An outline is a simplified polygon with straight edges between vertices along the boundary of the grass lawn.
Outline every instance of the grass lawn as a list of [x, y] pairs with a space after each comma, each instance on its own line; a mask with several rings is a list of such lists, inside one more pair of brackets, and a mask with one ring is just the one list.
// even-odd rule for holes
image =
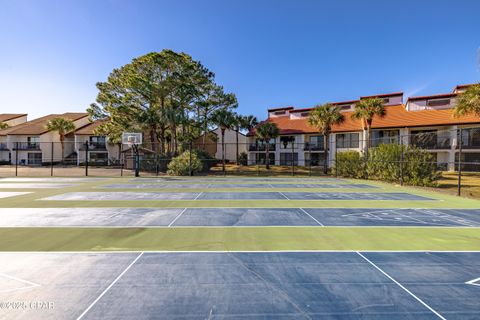
[[[468, 173], [462, 173], [461, 181], [462, 186], [461, 191], [462, 196], [480, 199], [480, 173], [466, 172]], [[439, 181], [439, 185], [438, 189], [446, 192], [452, 194], [457, 194], [458, 178], [458, 174], [455, 172], [443, 172], [442, 177]]]

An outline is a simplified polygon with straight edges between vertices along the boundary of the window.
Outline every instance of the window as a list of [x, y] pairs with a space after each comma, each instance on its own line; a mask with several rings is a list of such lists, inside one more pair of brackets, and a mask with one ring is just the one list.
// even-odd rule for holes
[[346, 105], [339, 105], [339, 108], [342, 110], [348, 110], [352, 107], [351, 106], [350, 104]]
[[294, 148], [295, 146], [295, 137], [293, 136], [281, 136], [280, 139], [280, 148], [285, 149], [291, 149], [293, 145]]
[[337, 134], [336, 137], [336, 147], [339, 148], [358, 148], [359, 146], [359, 133], [348, 133], [344, 134]]
[[[256, 156], [256, 164], [266, 164], [265, 158], [266, 160], [266, 154], [264, 153], [257, 153]], [[270, 158], [269, 164], [271, 165], [275, 165], [275, 154], [273, 153], [269, 153], [269, 160]]]
[[91, 152], [89, 156], [89, 162], [96, 164], [107, 164], [108, 162], [108, 153], [106, 152]]
[[100, 149], [100, 148], [104, 149], [106, 146], [106, 140], [105, 136], [91, 136], [89, 140], [90, 140], [90, 146], [95, 149]]
[[375, 147], [381, 144], [390, 144], [399, 143], [399, 130], [379, 130], [377, 131], [372, 131], [371, 134], [371, 146]]
[[280, 153], [280, 165], [292, 165], [292, 154], [293, 156], [293, 163], [294, 165], [298, 165], [298, 153]]
[[450, 103], [450, 99], [436, 99], [434, 100], [427, 100], [427, 106], [442, 106], [449, 105]]
[[302, 117], [308, 117], [310, 113], [308, 112], [303, 112], [299, 115]]
[[[462, 129], [462, 147], [467, 148], [480, 148], [480, 128], [472, 128], [468, 129]], [[460, 133], [458, 131], [458, 137]], [[459, 136], [458, 139], [460, 138]]]
[[310, 153], [312, 154], [307, 153], [306, 156], [306, 162], [305, 160], [306, 165], [317, 166], [323, 166], [325, 161], [325, 154], [323, 153]]
[[286, 113], [286, 111], [276, 111], [272, 114], [277, 115], [285, 115]]
[[37, 136], [30, 136], [32, 137], [27, 137], [27, 149], [39, 149], [40, 145], [40, 138]]
[[31, 165], [41, 165], [42, 163], [42, 153], [36, 152], [38, 153], [28, 153], [28, 164]]
[[319, 150], [323, 150], [324, 148], [324, 136], [322, 135], [318, 135], [316, 136], [311, 136], [309, 137], [309, 141], [306, 143], [305, 150], [312, 150], [314, 151]]
[[386, 105], [387, 104], [390, 102], [390, 99], [388, 98], [384, 98], [383, 101]]

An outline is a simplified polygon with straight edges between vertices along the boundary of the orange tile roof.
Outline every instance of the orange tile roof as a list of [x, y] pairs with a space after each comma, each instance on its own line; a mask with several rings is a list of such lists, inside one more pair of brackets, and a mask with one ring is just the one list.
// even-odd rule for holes
[[49, 131], [45, 127], [48, 121], [54, 118], [60, 117], [68, 119], [75, 121], [85, 117], [88, 117], [88, 113], [65, 113], [63, 114], [52, 114], [23, 123], [0, 131], [0, 136], [11, 135], [40, 135]]
[[106, 122], [106, 120], [97, 120], [95, 121], [90, 123], [78, 129], [73, 133], [76, 135], [93, 135], [94, 133], [94, 131], [97, 127]]
[[0, 114], [0, 122], [2, 122], [12, 120], [20, 117], [27, 116], [27, 114], [11, 114], [3, 113], [5, 114]]
[[[407, 111], [403, 105], [396, 105], [394, 106], [387, 106], [384, 117], [375, 117], [371, 127], [375, 129], [386, 128], [416, 127], [431, 126], [451, 125], [464, 124], [480, 124], [480, 117], [470, 115], [457, 118], [453, 117], [453, 109], [433, 110]], [[288, 116], [282, 116], [267, 119], [268, 122], [276, 123], [280, 130], [281, 134], [301, 134], [318, 132], [318, 130], [308, 124], [307, 118], [296, 119], [292, 119]], [[332, 126], [332, 132], [337, 132], [362, 131], [362, 122], [351, 118], [352, 111], [342, 113], [344, 116], [344, 121], [340, 124]], [[254, 135], [254, 129], [248, 135]]]

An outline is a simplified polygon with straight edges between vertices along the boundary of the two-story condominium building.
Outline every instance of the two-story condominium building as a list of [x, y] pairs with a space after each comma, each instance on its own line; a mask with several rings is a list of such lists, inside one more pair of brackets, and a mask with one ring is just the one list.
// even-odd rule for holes
[[0, 153], [0, 161], [4, 162], [33, 165], [40, 165], [45, 163], [60, 162], [63, 158], [67, 157], [74, 152], [74, 147], [73, 138], [65, 140], [64, 147], [64, 154], [62, 155], [59, 132], [46, 130], [46, 126], [49, 120], [59, 117], [72, 120], [76, 128], [81, 127], [89, 123], [88, 117], [88, 113], [65, 113], [63, 114], [53, 114], [21, 123], [0, 131], [0, 143], [5, 144], [5, 148]]
[[[415, 145], [435, 154], [438, 163], [443, 169], [454, 170], [459, 144], [458, 129], [462, 128], [462, 161], [471, 162], [480, 162], [480, 118], [473, 115], [458, 117], [453, 117], [453, 109], [458, 94], [466, 89], [468, 85], [456, 86], [452, 93], [428, 96], [409, 97], [405, 104], [402, 92], [359, 97], [361, 99], [372, 97], [378, 97], [384, 99], [386, 114], [382, 117], [374, 116], [370, 141], [373, 147], [383, 143], [399, 143]], [[299, 165], [321, 165], [325, 160], [323, 136], [318, 133], [318, 129], [313, 127], [308, 124], [309, 111], [313, 108], [296, 109], [292, 107], [268, 109], [268, 117], [265, 121], [274, 123], [280, 128], [280, 135], [277, 139], [270, 141], [270, 164], [289, 165], [293, 161]], [[365, 152], [367, 134], [361, 120], [351, 119], [357, 100], [331, 103], [340, 107], [345, 121], [332, 127], [329, 144], [329, 166], [333, 165], [336, 153], [351, 150]], [[253, 129], [249, 134], [249, 163], [265, 163], [265, 142], [257, 140]]]
[[106, 121], [103, 120], [97, 120], [78, 129], [72, 134], [74, 137], [75, 150], [77, 157], [77, 165], [85, 163], [85, 159], [88, 158], [88, 162], [93, 164], [102, 165], [114, 164], [119, 162], [121, 154], [121, 144], [113, 144], [108, 142], [108, 137], [95, 134], [95, 129]]

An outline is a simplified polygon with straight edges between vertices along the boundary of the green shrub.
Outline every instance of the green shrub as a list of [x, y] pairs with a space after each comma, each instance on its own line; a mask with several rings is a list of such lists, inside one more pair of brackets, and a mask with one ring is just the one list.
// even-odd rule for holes
[[248, 156], [246, 152], [241, 152], [239, 155], [239, 164], [244, 166], [248, 165]]
[[382, 144], [377, 147], [370, 149], [367, 155], [362, 155], [355, 151], [342, 152], [337, 154], [336, 165], [334, 169], [338, 176], [354, 178], [366, 178], [374, 180], [379, 180], [388, 182], [399, 183], [403, 177], [404, 184], [419, 186], [434, 186], [440, 176], [434, 155], [423, 150], [412, 146], [405, 146], [394, 144]]
[[203, 150], [194, 150], [193, 152], [197, 154], [198, 157], [202, 164], [202, 169], [199, 171], [203, 172], [207, 172], [211, 169], [210, 168], [214, 166], [218, 161], [215, 157], [211, 156], [207, 151]]
[[[190, 159], [190, 151], [186, 151], [178, 156], [172, 159], [168, 165], [168, 169], [167, 173], [170, 175], [174, 175], [185, 176], [189, 175]], [[200, 172], [202, 169], [202, 163], [197, 154], [197, 152], [192, 152], [191, 159], [191, 169], [193, 173]]]
[[356, 178], [363, 178], [364, 174], [364, 163], [362, 157], [359, 152], [353, 151], [347, 151], [343, 152], [338, 152], [336, 156], [335, 166], [333, 169], [336, 174], [343, 177]]

